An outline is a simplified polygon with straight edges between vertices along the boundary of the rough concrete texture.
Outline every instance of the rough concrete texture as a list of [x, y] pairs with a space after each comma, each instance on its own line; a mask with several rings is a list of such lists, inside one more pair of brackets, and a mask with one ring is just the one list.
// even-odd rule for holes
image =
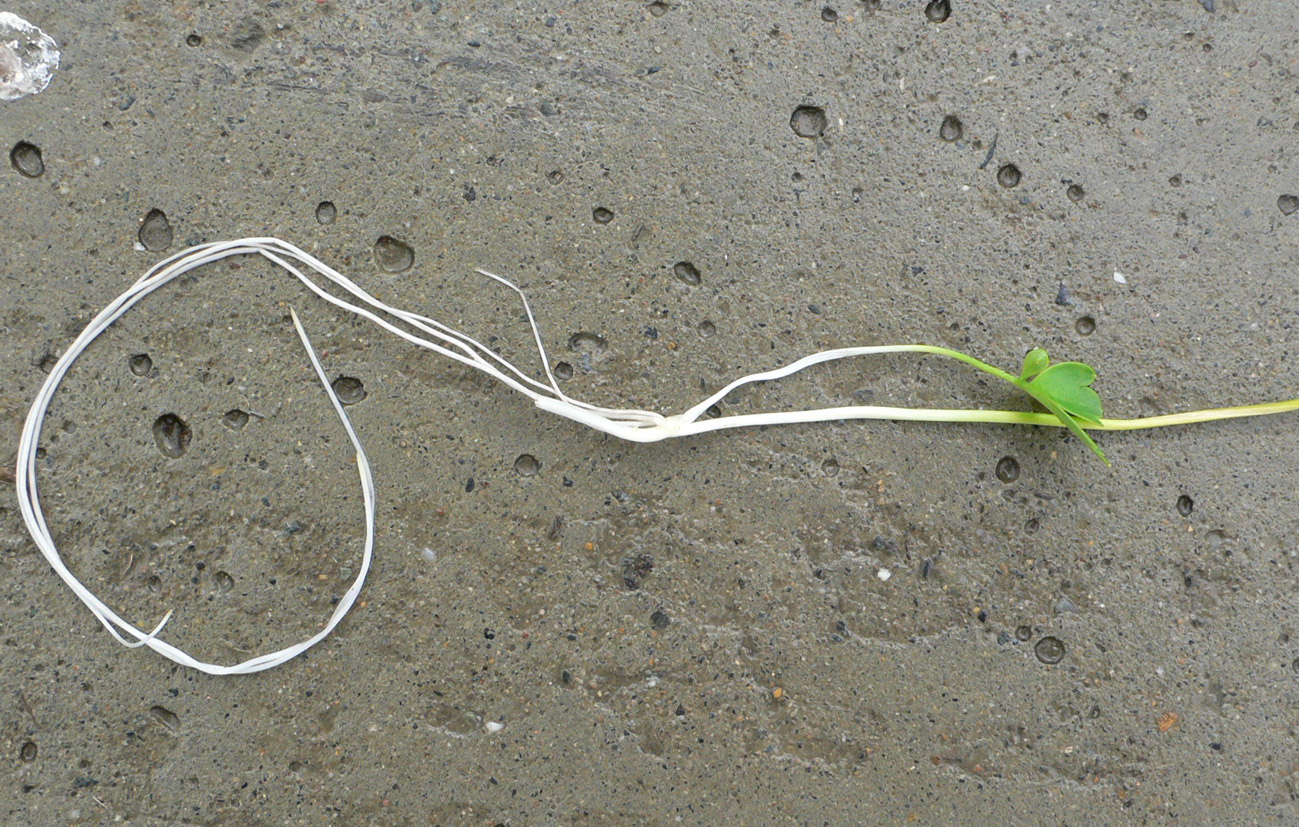
[[[0, 814], [10, 824], [876, 824], [1294, 823], [1299, 652], [1295, 574], [1299, 521], [1293, 415], [1102, 437], [1112, 470], [1058, 430], [877, 422], [769, 428], [646, 446], [624, 444], [537, 411], [516, 394], [319, 301], [284, 273], [247, 258], [209, 268], [150, 297], [89, 349], [68, 377], [47, 418], [39, 480], [54, 535], [76, 573], [143, 627], [174, 609], [165, 637], [197, 654], [230, 663], [306, 636], [323, 622], [360, 560], [361, 502], [347, 441], [286, 320], [296, 307], [332, 375], [360, 379], [366, 397], [349, 409], [376, 471], [379, 507], [376, 561], [359, 603], [330, 640], [288, 665], [251, 677], [214, 679], [114, 643], [35, 551], [7, 492], [0, 524]], [[7, 6], [57, 39], [64, 61], [44, 93], [0, 105], [0, 147], [38, 147], [43, 175], [0, 169], [4, 432], [11, 444], [44, 372], [94, 313], [167, 252], [201, 241], [273, 233], [305, 247], [384, 298], [479, 335], [532, 371], [538, 364], [516, 300], [471, 271], [478, 266], [516, 278], [530, 293], [552, 356], [568, 363], [564, 391], [590, 401], [677, 412], [733, 377], [834, 345], [905, 342], [951, 345], [1009, 367], [1032, 345], [1096, 365], [1107, 414], [1122, 417], [1295, 397], [1298, 207], [1299, 177], [1298, 6], [1283, 1], [952, 0], [949, 19], [926, 2], [563, 2], [18, 2]], [[811, 405], [1023, 406], [1013, 393], [943, 359], [901, 356], [834, 365], [727, 399], [722, 414]], [[159, 451], [153, 424], [168, 412], [186, 422], [192, 441], [179, 459]], [[414, 267], [394, 275], [377, 266], [374, 246], [385, 235], [413, 249]], [[255, 413], [239, 431], [222, 423], [231, 408]]]

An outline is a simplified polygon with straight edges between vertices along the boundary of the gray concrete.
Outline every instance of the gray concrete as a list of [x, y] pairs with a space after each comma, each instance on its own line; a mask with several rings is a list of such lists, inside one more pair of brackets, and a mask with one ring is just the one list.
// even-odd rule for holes
[[[48, 417], [40, 477], [51, 527], [72, 567], [108, 601], [143, 626], [174, 608], [168, 640], [225, 663], [305, 637], [324, 620], [358, 563], [362, 507], [347, 443], [285, 319], [295, 306], [334, 374], [360, 378], [368, 395], [350, 410], [376, 471], [379, 501], [377, 558], [360, 603], [331, 639], [299, 660], [255, 677], [213, 679], [116, 645], [57, 578], [26, 536], [11, 491], [0, 500], [0, 815], [12, 824], [406, 824], [1294, 823], [1297, 721], [1295, 555], [1299, 537], [1294, 416], [1103, 437], [1112, 470], [1056, 430], [843, 422], [736, 432], [664, 445], [628, 446], [533, 410], [525, 399], [316, 300], [284, 274], [247, 259], [168, 286], [97, 342], [69, 376]], [[1295, 397], [1298, 215], [1284, 216], [1277, 198], [1299, 191], [1296, 5], [1286, 2], [954, 2], [949, 21], [927, 22], [923, 2], [836, 3], [837, 22], [812, 3], [634, 2], [16, 3], [7, 6], [57, 39], [64, 63], [44, 93], [0, 105], [0, 148], [30, 141], [43, 155], [41, 178], [0, 169], [4, 435], [12, 444], [44, 369], [95, 313], [163, 254], [135, 248], [146, 213], [166, 213], [173, 252], [192, 242], [271, 233], [298, 243], [390, 300], [495, 340], [503, 354], [535, 367], [517, 304], [471, 269], [510, 274], [529, 290], [553, 354], [575, 366], [565, 390], [588, 400], [678, 411], [729, 378], [837, 344], [947, 343], [1009, 367], [1033, 344], [1096, 365], [1108, 416], [1129, 416]], [[809, 404], [1022, 405], [1009, 391], [935, 358], [895, 357], [829, 367], [727, 400], [727, 413]], [[150, 430], [169, 411], [193, 429], [187, 454], [165, 458]], [[385, 234], [413, 247], [415, 267], [394, 276], [377, 268], [372, 247]], [[797, 106], [824, 110], [825, 134], [804, 139], [790, 127]], [[231, 407], [260, 413], [238, 432], [220, 424]], [[1034, 656], [1045, 636], [1066, 648], [1055, 665]], [[946, 115], [963, 122], [959, 141], [939, 139]], [[1011, 484], [993, 473], [1006, 455], [1021, 469]], [[698, 286], [674, 277], [676, 261], [696, 266]], [[515, 473], [521, 453], [540, 461], [536, 476]], [[1005, 164], [1021, 170], [1017, 188], [998, 185]], [[127, 363], [141, 352], [153, 363], [141, 377]]]

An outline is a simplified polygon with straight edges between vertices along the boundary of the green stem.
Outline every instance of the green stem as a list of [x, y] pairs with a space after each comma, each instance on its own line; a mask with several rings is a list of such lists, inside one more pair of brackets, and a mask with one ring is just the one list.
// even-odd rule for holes
[[[1082, 430], [1121, 431], [1151, 429], [1246, 417], [1260, 416], [1299, 411], [1299, 399], [1279, 401], [1240, 406], [1233, 406], [1154, 416], [1125, 419], [1102, 418], [1098, 423], [1079, 423]], [[897, 348], [901, 350], [947, 356], [970, 365], [1005, 381], [1031, 395], [1045, 406], [1045, 402], [1033, 390], [1031, 384], [1003, 370], [964, 353], [943, 347], [924, 345], [908, 345]], [[1068, 426], [1055, 415], [1025, 412], [1010, 419], [1001, 415], [1019, 412], [970, 411], [974, 413], [998, 414], [997, 419], [964, 419], [960, 421], [981, 421], [1054, 426]]]
[[[956, 409], [946, 411], [931, 409], [913, 411], [917, 416], [908, 417], [903, 414], [909, 409], [896, 409], [897, 419], [915, 418], [930, 421], [978, 422], [1066, 427], [1109, 465], [1105, 455], [1086, 431], [1121, 431], [1151, 429], [1213, 421], [1299, 411], [1299, 399], [1210, 409], [1131, 419], [1101, 419], [1096, 422], [1082, 421], [1070, 415], [1051, 399], [1034, 387], [1032, 383], [970, 355], [948, 348], [929, 345], [896, 345], [871, 350], [875, 352], [910, 352], [939, 355], [962, 362], [1012, 385], [1040, 403], [1050, 413]], [[886, 409], [880, 409], [871, 418], [883, 418]]]
[[1047, 395], [1042, 393], [1029, 382], [976, 358], [955, 350], [935, 346], [915, 345], [904, 347], [920, 352], [946, 356], [958, 360], [1005, 381], [1027, 394], [1048, 410], [1058, 423], [1066, 427], [1083, 442], [1108, 466], [1111, 465], [1102, 450], [1084, 430], [1078, 420], [1066, 412], [1052, 399]]
[[[842, 420], [880, 420], [1004, 424], [1066, 427], [1105, 461], [1105, 456], [1086, 431], [1114, 431], [1151, 429], [1212, 421], [1299, 411], [1299, 399], [1129, 419], [1081, 419], [1069, 413], [1033, 383], [957, 350], [931, 345], [884, 345], [833, 349], [812, 354], [782, 367], [737, 379], [682, 414], [668, 418], [654, 427], [634, 427], [621, 423], [611, 423], [595, 413], [580, 410], [556, 400], [538, 399], [538, 407], [576, 420], [631, 441], [650, 442], [668, 438], [736, 428]], [[862, 356], [906, 352], [938, 355], [955, 359], [1012, 385], [1043, 405], [1050, 413], [978, 409], [943, 409], [861, 405], [750, 414], [736, 414], [713, 419], [701, 418], [706, 409], [742, 385], [760, 381], [774, 381], [818, 364]]]

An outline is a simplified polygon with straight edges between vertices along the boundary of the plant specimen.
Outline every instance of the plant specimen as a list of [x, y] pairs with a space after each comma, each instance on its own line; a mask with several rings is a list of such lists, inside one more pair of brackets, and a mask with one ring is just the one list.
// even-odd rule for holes
[[[366, 513], [366, 538], [359, 572], [319, 633], [294, 645], [229, 666], [202, 662], [157, 637], [169, 614], [149, 633], [118, 616], [69, 571], [55, 546], [40, 507], [36, 475], [36, 451], [46, 410], [69, 368], [97, 336], [151, 292], [191, 270], [231, 256], [257, 254], [289, 272], [321, 299], [365, 318], [398, 337], [480, 371], [528, 397], [539, 408], [627, 441], [652, 442], [731, 428], [851, 419], [876, 419], [1059, 426], [1067, 428], [1104, 461], [1104, 454], [1088, 430], [1134, 430], [1299, 410], [1299, 399], [1134, 419], [1103, 419], [1100, 399], [1091, 386], [1096, 372], [1079, 361], [1051, 364], [1045, 349], [1030, 350], [1017, 376], [954, 349], [918, 344], [848, 347], [817, 352], [779, 368], [740, 377], [682, 413], [668, 416], [653, 411], [605, 407], [574, 399], [559, 388], [526, 296], [515, 283], [484, 271], [478, 272], [518, 294], [527, 317], [545, 376], [532, 377], [478, 341], [431, 318], [383, 303], [345, 276], [291, 244], [275, 238], [248, 238], [200, 245], [177, 253], [154, 266], [91, 321], [55, 364], [33, 402], [22, 431], [17, 456], [16, 483], [19, 503], [27, 528], [51, 566], [119, 642], [129, 646], [146, 646], [179, 663], [213, 674], [243, 674], [263, 670], [287, 661], [326, 637], [353, 604], [368, 572], [374, 539], [375, 497], [370, 467], [359, 440], [295, 312], [292, 321], [314, 369], [355, 448]], [[861, 356], [891, 353], [920, 353], [953, 358], [1015, 386], [1045, 408], [1045, 412], [962, 409], [933, 409], [859, 405], [702, 418], [707, 410], [737, 388], [750, 383], [777, 380], [818, 364]], [[305, 273], [312, 271], [347, 297], [337, 296]]]

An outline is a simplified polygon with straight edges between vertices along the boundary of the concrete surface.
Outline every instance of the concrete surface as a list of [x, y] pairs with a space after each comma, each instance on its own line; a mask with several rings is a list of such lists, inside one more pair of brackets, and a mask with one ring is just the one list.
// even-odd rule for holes
[[[1299, 684], [1295, 569], [1299, 530], [1293, 416], [1103, 437], [1113, 470], [1060, 433], [1003, 427], [844, 423], [726, 433], [665, 445], [624, 445], [536, 411], [516, 395], [322, 303], [282, 273], [245, 259], [168, 286], [97, 342], [68, 377], [49, 414], [40, 474], [48, 517], [67, 560], [104, 598], [144, 626], [175, 609], [165, 636], [197, 654], [232, 662], [306, 636], [323, 621], [358, 563], [362, 509], [346, 441], [286, 321], [295, 306], [333, 374], [360, 379], [367, 396], [350, 410], [375, 469], [379, 500], [377, 559], [360, 602], [330, 640], [293, 663], [253, 677], [213, 679], [115, 644], [38, 556], [7, 492], [0, 522], [0, 815], [11, 824], [876, 824], [1295, 823]], [[528, 288], [553, 354], [573, 367], [564, 389], [586, 400], [678, 411], [730, 378], [836, 344], [914, 342], [952, 345], [1008, 367], [1033, 345], [1096, 365], [1108, 415], [1127, 416], [1295, 397], [1298, 216], [1281, 197], [1299, 191], [1298, 7], [1289, 2], [953, 2], [949, 20], [931, 23], [923, 3], [691, 2], [17, 2], [5, 6], [56, 38], [64, 61], [44, 93], [0, 104], [0, 147], [39, 147], [44, 174], [0, 173], [2, 421], [12, 443], [44, 371], [94, 313], [164, 254], [138, 245], [145, 216], [150, 247], [273, 233], [305, 247], [387, 299], [493, 340], [504, 355], [537, 366], [517, 304], [471, 269], [509, 274]], [[854, 400], [930, 406], [1023, 405], [955, 364], [900, 356], [829, 367], [727, 399], [726, 413]], [[193, 438], [183, 457], [164, 457], [151, 430], [165, 412], [185, 420]], [[373, 247], [385, 235], [411, 247], [415, 266], [395, 275], [377, 267]], [[258, 413], [238, 432], [221, 424], [232, 408]], [[959, 140], [939, 137], [946, 116], [961, 120]], [[699, 284], [675, 276], [676, 262], [693, 264]]]

